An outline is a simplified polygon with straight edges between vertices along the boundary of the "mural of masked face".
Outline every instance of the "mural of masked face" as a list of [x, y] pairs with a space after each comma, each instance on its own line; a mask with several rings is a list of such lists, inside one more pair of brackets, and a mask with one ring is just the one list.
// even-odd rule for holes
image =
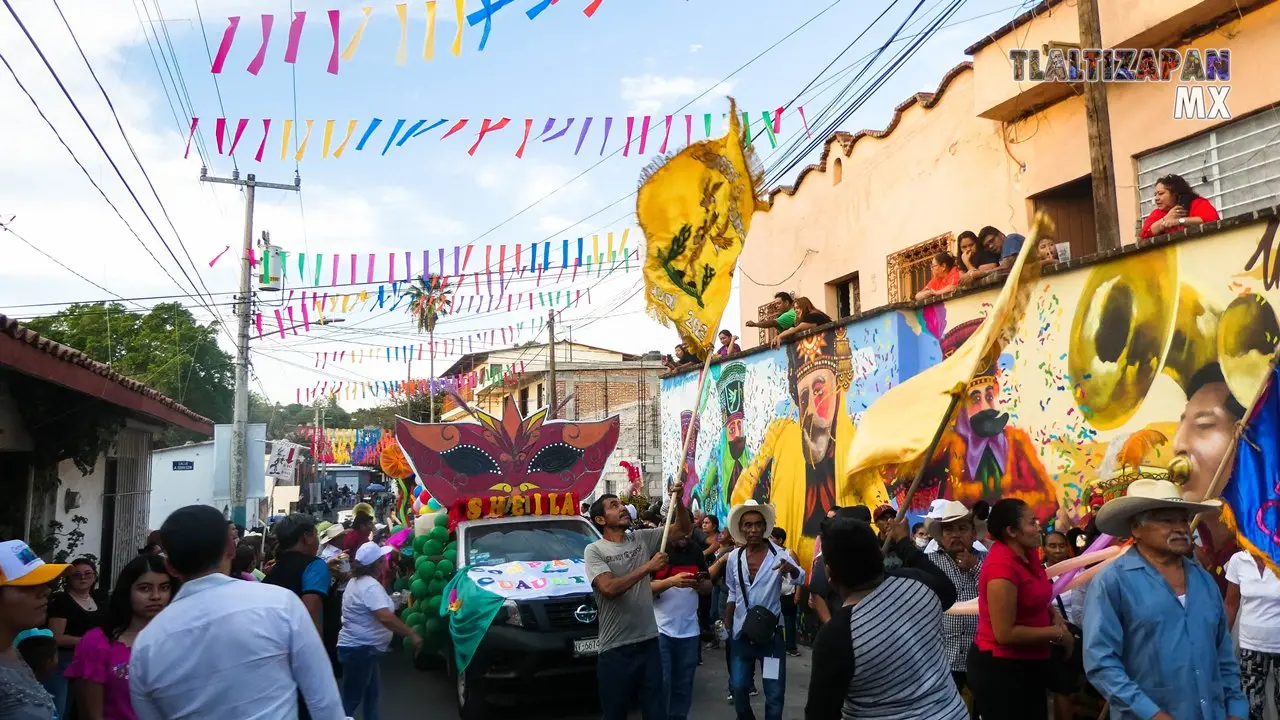
[[833, 448], [833, 430], [839, 405], [839, 392], [834, 371], [824, 367], [812, 370], [796, 382], [796, 389], [803, 439], [803, 449], [806, 460], [811, 467], [826, 459]]
[[1009, 415], [999, 410], [999, 389], [993, 377], [989, 382], [976, 381], [970, 385], [965, 404], [965, 411], [968, 416], [969, 424], [976, 436], [988, 438], [998, 436], [1003, 432], [1009, 421]]
[[741, 381], [733, 383], [731, 387], [721, 391], [722, 412], [728, 445], [731, 455], [736, 458], [740, 457], [745, 449], [746, 443], [744, 428], [743, 387]]

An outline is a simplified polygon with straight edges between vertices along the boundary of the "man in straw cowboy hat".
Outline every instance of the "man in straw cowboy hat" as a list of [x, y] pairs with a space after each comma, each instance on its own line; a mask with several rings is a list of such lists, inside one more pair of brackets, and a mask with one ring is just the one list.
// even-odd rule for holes
[[774, 506], [748, 500], [730, 510], [727, 523], [730, 533], [740, 546], [731, 553], [726, 562], [728, 597], [724, 616], [725, 626], [731, 628], [731, 684], [737, 719], [743, 720], [755, 719], [750, 704], [750, 690], [754, 682], [755, 664], [762, 663], [766, 719], [781, 720], [785, 693], [785, 641], [782, 634], [781, 593], [784, 575], [797, 585], [804, 583], [804, 572], [790, 551], [773, 543], [770, 537], [776, 518]]
[[[982, 535], [986, 534], [985, 523], [976, 519], [972, 511], [959, 501], [949, 500], [936, 500], [924, 520], [925, 529], [932, 539], [930, 546], [937, 545], [937, 550], [926, 555], [947, 577], [955, 588], [957, 602], [968, 601], [978, 597], [978, 580], [987, 549], [977, 541], [980, 529]], [[978, 616], [946, 614], [942, 617], [944, 645], [951, 674], [959, 690], [963, 690], [967, 683], [967, 667], [968, 653], [977, 631]]]
[[1133, 537], [1134, 546], [1096, 576], [1089, 589], [1084, 624], [1084, 664], [1089, 681], [1110, 703], [1112, 719], [1129, 718], [1243, 720], [1249, 715], [1222, 600], [1212, 576], [1189, 557], [1193, 549], [1190, 520], [1198, 513], [1219, 509], [1217, 499], [1197, 504], [1183, 499], [1177, 485], [1167, 480], [1143, 478], [1130, 483], [1126, 495], [1107, 501], [1097, 513], [1097, 529], [1114, 537]]

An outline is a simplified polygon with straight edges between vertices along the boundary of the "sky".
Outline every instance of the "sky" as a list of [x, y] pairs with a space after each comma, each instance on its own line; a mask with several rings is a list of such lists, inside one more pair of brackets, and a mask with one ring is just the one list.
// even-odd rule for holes
[[[253, 227], [292, 256], [325, 254], [324, 284], [329, 284], [331, 256], [341, 253], [344, 283], [349, 254], [360, 254], [360, 281], [368, 254], [377, 253], [379, 280], [386, 281], [386, 254], [412, 251], [415, 274], [423, 251], [445, 249], [451, 269], [453, 247], [473, 247], [470, 269], [483, 269], [485, 246], [511, 245], [550, 242], [557, 259], [562, 239], [629, 234], [628, 248], [641, 248], [632, 193], [662, 138], [663, 116], [673, 114], [672, 148], [684, 144], [683, 114], [694, 114], [694, 139], [701, 137], [703, 113], [723, 114], [730, 94], [761, 130], [761, 111], [787, 105], [776, 150], [758, 136], [755, 147], [767, 169], [778, 169], [785, 149], [808, 142], [797, 106], [820, 138], [822, 111], [898, 26], [907, 23], [881, 64], [953, 0], [737, 0], [603, 0], [591, 18], [583, 13], [590, 0], [559, 0], [531, 21], [525, 14], [538, 0], [516, 0], [494, 11], [487, 46], [479, 51], [482, 26], [465, 25], [460, 56], [448, 52], [457, 26], [452, 2], [438, 2], [434, 59], [422, 60], [427, 11], [423, 2], [407, 3], [407, 60], [396, 64], [401, 29], [394, 0], [8, 0], [78, 107], [78, 113], [8, 11], [0, 8], [0, 53], [62, 138], [61, 142], [9, 73], [0, 67], [0, 221], [14, 232], [0, 232], [0, 313], [21, 319], [54, 313], [67, 302], [125, 298], [132, 310], [177, 299], [203, 320], [223, 320], [222, 347], [233, 353], [231, 296], [236, 290], [244, 217], [243, 191], [199, 181], [203, 160], [212, 176], [254, 173], [259, 181], [290, 184], [299, 173], [302, 191], [258, 190]], [[318, 383], [397, 380], [411, 372], [402, 360], [332, 363], [317, 369], [317, 353], [371, 352], [425, 341], [402, 310], [337, 312], [343, 323], [274, 336], [274, 293], [258, 294], [268, 334], [251, 342], [252, 389], [284, 404]], [[557, 337], [632, 353], [671, 349], [676, 333], [645, 316], [639, 262], [606, 277], [552, 273], [512, 280], [511, 291], [591, 291], [559, 315]], [[945, 71], [965, 59], [963, 49], [1023, 11], [1019, 0], [964, 0], [944, 26], [838, 129], [883, 129], [897, 104], [914, 92], [934, 90]], [[529, 329], [547, 310], [465, 312], [442, 320], [436, 339], [472, 338], [470, 350], [495, 349], [474, 333], [524, 323], [524, 332], [508, 341], [547, 340]], [[326, 10], [341, 11], [340, 47], [346, 49], [367, 5], [373, 9], [356, 52], [334, 75], [326, 72], [332, 41]], [[721, 325], [742, 334], [737, 282], [777, 282], [792, 269], [742, 266]], [[314, 119], [306, 156], [281, 160], [281, 126], [295, 116], [300, 133]], [[626, 116], [654, 116], [647, 152], [623, 154]], [[250, 119], [233, 159], [216, 151], [214, 121]], [[447, 123], [381, 153], [397, 119]], [[335, 119], [334, 148], [353, 119], [360, 122], [342, 159], [321, 158], [324, 121]], [[295, 65], [283, 61], [291, 10], [307, 12]], [[231, 15], [242, 18], [222, 73], [209, 72]], [[261, 44], [263, 13], [275, 18], [271, 41], [259, 74], [245, 71]], [[577, 119], [567, 136], [544, 144], [537, 138], [548, 118]], [[512, 120], [468, 155], [483, 118]], [[264, 117], [273, 121], [262, 162], [254, 161]], [[352, 149], [375, 116], [383, 122], [362, 151]], [[815, 149], [779, 179], [786, 185], [819, 153]], [[200, 117], [199, 138], [184, 159], [192, 115]], [[527, 117], [534, 126], [523, 158], [515, 157]], [[578, 155], [573, 152], [585, 117], [595, 122]], [[440, 136], [463, 117], [471, 121], [453, 137]], [[311, 289], [290, 275], [285, 293]], [[886, 7], [888, 12], [859, 41], [849, 45]], [[349, 409], [373, 404], [368, 397], [340, 402]], [[615, 118], [602, 153], [603, 117]], [[466, 14], [482, 10], [482, 0], [465, 0]], [[436, 357], [437, 372], [456, 360], [456, 355]], [[427, 376], [415, 355], [413, 377]], [[377, 290], [376, 284], [335, 291]]]

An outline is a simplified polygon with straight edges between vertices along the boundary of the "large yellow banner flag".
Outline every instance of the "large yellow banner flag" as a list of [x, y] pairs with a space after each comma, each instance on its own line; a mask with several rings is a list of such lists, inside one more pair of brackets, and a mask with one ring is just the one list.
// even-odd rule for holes
[[647, 244], [644, 276], [648, 311], [659, 323], [674, 324], [687, 348], [701, 357], [712, 350], [718, 325], [730, 293], [733, 270], [744, 243], [757, 202], [755, 192], [761, 181], [753, 153], [744, 146], [740, 121], [731, 98], [729, 132], [723, 137], [694, 143], [670, 158], [661, 158], [643, 173], [635, 210]]
[[931, 444], [940, 425], [947, 421], [952, 398], [965, 390], [966, 386], [978, 371], [993, 364], [1014, 334], [1027, 306], [1040, 269], [1037, 250], [1038, 237], [1052, 228], [1043, 214], [1038, 214], [998, 298], [978, 329], [954, 354], [884, 393], [867, 409], [857, 427], [852, 441], [847, 476], [848, 481], [856, 482], [860, 473], [889, 465], [916, 468]]

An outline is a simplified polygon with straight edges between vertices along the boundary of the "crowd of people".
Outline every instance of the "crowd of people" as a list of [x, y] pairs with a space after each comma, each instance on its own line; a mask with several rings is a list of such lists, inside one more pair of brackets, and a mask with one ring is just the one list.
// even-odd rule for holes
[[[810, 569], [800, 567], [771, 506], [749, 501], [731, 509], [722, 531], [717, 517], [692, 514], [676, 497], [665, 551], [661, 516], [642, 525], [622, 501], [608, 494], [585, 510], [604, 537], [587, 548], [586, 567], [600, 612], [601, 652], [598, 671], [604, 719], [625, 718], [639, 696], [643, 718], [684, 719], [690, 712], [695, 675], [705, 650], [724, 645], [729, 674], [728, 698], [739, 720], [754, 719], [751, 701], [759, 674], [767, 720], [783, 717], [787, 658], [799, 655], [797, 640], [811, 644], [812, 662], [804, 716], [809, 720], [844, 718], [1065, 720], [1102, 710], [1112, 718], [1263, 720], [1269, 678], [1280, 681], [1280, 578], [1260, 560], [1242, 551], [1228, 565], [1226, 599], [1194, 553], [1193, 519], [1219, 505], [1183, 501], [1176, 485], [1164, 479], [1132, 482], [1126, 495], [1104, 503], [1086, 527], [1045, 531], [1029, 506], [1016, 497], [969, 507], [955, 500], [938, 500], [913, 527], [892, 506], [832, 508], [826, 513]], [[1103, 533], [1125, 542], [1125, 552], [1090, 580], [1059, 593], [1047, 571], [1091, 544]], [[1233, 644], [1232, 628], [1239, 628], [1239, 660]]]
[[388, 557], [396, 548], [374, 542], [378, 530], [369, 507], [358, 507], [348, 526], [316, 521], [310, 515], [292, 514], [277, 521], [266, 535], [244, 532], [212, 507], [196, 505], [174, 511], [137, 556], [122, 568], [108, 596], [98, 592], [98, 571], [92, 559], [79, 558], [66, 565], [45, 563], [20, 540], [0, 542], [0, 717], [4, 720], [157, 720], [164, 718], [344, 719], [359, 714], [368, 720], [380, 718], [380, 660], [396, 633], [420, 647], [422, 640], [396, 616]]

